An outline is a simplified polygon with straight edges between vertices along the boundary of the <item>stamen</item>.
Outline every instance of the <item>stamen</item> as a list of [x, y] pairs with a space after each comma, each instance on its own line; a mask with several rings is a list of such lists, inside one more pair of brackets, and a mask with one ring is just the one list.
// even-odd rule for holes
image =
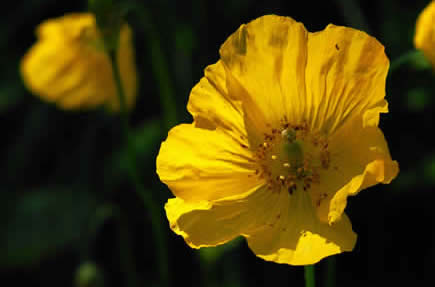
[[259, 166], [259, 170], [255, 173], [265, 178], [270, 189], [274, 191], [287, 190], [290, 195], [297, 190], [303, 190], [308, 191], [314, 185], [319, 184], [320, 180], [319, 173], [320, 169], [328, 169], [331, 163], [327, 140], [323, 136], [311, 132], [309, 127], [305, 122], [297, 125], [289, 123], [287, 119], [282, 119], [279, 126], [268, 126], [269, 130], [264, 133], [264, 140], [259, 144], [256, 152], [256, 156]]

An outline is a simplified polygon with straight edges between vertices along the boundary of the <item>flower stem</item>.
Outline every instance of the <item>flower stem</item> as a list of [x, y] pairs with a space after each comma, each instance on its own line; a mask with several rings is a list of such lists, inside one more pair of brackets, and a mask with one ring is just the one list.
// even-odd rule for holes
[[129, 157], [128, 166], [129, 175], [131, 180], [135, 186], [135, 190], [142, 199], [149, 214], [151, 220], [154, 242], [158, 255], [157, 257], [159, 261], [158, 264], [160, 279], [160, 286], [169, 286], [168, 277], [168, 266], [167, 262], [168, 258], [166, 246], [166, 240], [162, 226], [163, 226], [161, 216], [159, 210], [155, 205], [151, 193], [146, 191], [138, 176], [136, 168], [135, 152], [132, 148], [130, 129], [128, 121], [128, 113], [125, 96], [121, 80], [118, 64], [116, 60], [116, 49], [109, 52], [110, 57], [113, 69], [113, 75], [116, 83], [117, 93], [120, 103], [120, 111], [124, 135], [127, 147], [127, 152]]
[[127, 219], [125, 215], [121, 214], [121, 210], [117, 209], [116, 214], [118, 222], [119, 250], [119, 254], [122, 268], [121, 269], [125, 277], [125, 282], [127, 287], [134, 287], [144, 284], [140, 280], [135, 267], [134, 260], [134, 256], [132, 251], [130, 247], [131, 245], [131, 241], [129, 229], [127, 223]]
[[326, 274], [325, 286], [328, 287], [332, 287], [336, 286], [336, 256], [332, 256], [327, 259]]
[[305, 284], [306, 287], [315, 287], [315, 266], [313, 265], [307, 265], [305, 266], [304, 266]]
[[151, 57], [151, 68], [158, 86], [160, 102], [162, 108], [165, 127], [167, 131], [177, 123], [177, 116], [176, 101], [174, 96], [173, 85], [171, 80], [167, 61], [161, 46], [159, 34], [156, 30], [152, 22], [152, 16], [143, 4], [136, 2], [134, 5], [134, 10], [137, 14], [142, 27], [144, 28], [149, 46]]

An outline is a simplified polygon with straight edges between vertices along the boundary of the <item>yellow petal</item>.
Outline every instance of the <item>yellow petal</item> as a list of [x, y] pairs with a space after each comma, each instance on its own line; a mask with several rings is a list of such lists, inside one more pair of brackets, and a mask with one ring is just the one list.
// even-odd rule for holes
[[[62, 96], [62, 93], [70, 89], [71, 86], [79, 85], [85, 76], [81, 74], [71, 73], [72, 65], [77, 59], [77, 51], [73, 49], [68, 48], [66, 44], [62, 41], [54, 41], [50, 42], [42, 41], [34, 45], [25, 56], [23, 59], [21, 69], [24, 81], [31, 90], [39, 94], [44, 94], [45, 99], [49, 101], [54, 101]], [[59, 52], [59, 49], [63, 49], [65, 53], [61, 53], [56, 61], [53, 60], [53, 56]], [[59, 77], [64, 77], [65, 84], [59, 85], [57, 79]]]
[[194, 126], [211, 130], [218, 129], [234, 137], [242, 136], [242, 142], [246, 145], [246, 131], [243, 117], [243, 113], [240, 100], [235, 97], [236, 95], [229, 94], [227, 84], [226, 72], [221, 60], [215, 64], [208, 66], [205, 70], [205, 75], [196, 86], [192, 89], [187, 107], [194, 119]]
[[244, 193], [259, 184], [259, 180], [255, 175], [256, 164], [250, 151], [247, 147], [242, 145], [231, 137], [218, 131], [197, 128], [189, 124], [182, 124], [171, 130], [166, 141], [162, 143], [157, 160], [157, 172], [161, 181], [167, 184], [175, 196], [188, 200], [212, 200]]
[[58, 39], [64, 40], [69, 39], [76, 39], [83, 36], [84, 30], [89, 29], [95, 28], [96, 24], [94, 15], [90, 13], [70, 13], [60, 17], [46, 20], [39, 25], [36, 29], [36, 34], [39, 39], [45, 39], [49, 40]]
[[[112, 79], [110, 63], [105, 60], [104, 55], [99, 55], [102, 57], [94, 57], [87, 60], [81, 58], [74, 63], [73, 71], [69, 76], [78, 75], [82, 75], [86, 77], [85, 79], [75, 86], [71, 86], [69, 90], [65, 91], [57, 102], [58, 106], [64, 109], [93, 108], [102, 104], [112, 97], [116, 97], [115, 90]], [[58, 77], [55, 85], [66, 85], [67, 79]], [[81, 61], [85, 61], [88, 64], [80, 65]], [[102, 83], [107, 83], [104, 85], [100, 84]]]
[[307, 63], [306, 64], [306, 111], [305, 116], [313, 130], [319, 130], [327, 134], [331, 134], [349, 119], [355, 116], [359, 117], [366, 111], [382, 104], [385, 96], [385, 81], [389, 65], [389, 61], [384, 52], [384, 47], [374, 38], [365, 33], [351, 28], [328, 25], [324, 31], [309, 34]]
[[277, 209], [275, 208], [279, 203], [277, 193], [273, 197], [267, 188], [261, 187], [253, 187], [252, 189], [243, 194], [237, 196], [229, 197], [216, 201], [186, 201], [180, 198], [169, 199], [165, 207], [171, 229], [177, 234], [182, 236], [191, 247], [196, 248], [211, 246], [215, 246], [227, 242], [240, 235], [254, 231], [268, 226], [268, 222], [275, 219], [273, 215]]
[[[239, 84], [245, 91], [246, 95], [238, 95], [244, 104], [250, 102], [254, 103], [261, 113], [258, 117], [263, 118], [272, 126], [279, 124], [281, 119], [286, 116], [292, 122], [296, 124], [302, 119], [301, 115], [305, 94], [305, 76], [307, 32], [302, 24], [297, 22], [290, 18], [271, 15], [259, 18], [241, 27], [227, 39], [220, 49], [221, 58], [229, 73], [228, 77], [232, 77], [232, 85]], [[251, 110], [245, 109], [247, 114]]]
[[[57, 101], [57, 104], [64, 109], [87, 108], [92, 108], [103, 103], [109, 98], [116, 97], [114, 84], [112, 74], [112, 68], [109, 60], [106, 54], [93, 51], [92, 48], [81, 47], [75, 60], [69, 64], [70, 70], [66, 73], [59, 73], [52, 81], [52, 88], [56, 88], [49, 93], [59, 92], [60, 96]], [[72, 81], [77, 78], [81, 81]], [[64, 89], [62, 93], [60, 92], [62, 88]]]
[[243, 104], [250, 101], [254, 102], [261, 112], [261, 116], [271, 125], [276, 125], [282, 118], [286, 118], [293, 124], [307, 122], [312, 130], [322, 131], [327, 134], [332, 133], [350, 117], [363, 114], [367, 110], [380, 105], [385, 95], [385, 80], [389, 65], [389, 61], [384, 52], [384, 47], [374, 38], [358, 30], [330, 25], [323, 31], [315, 33], [308, 33], [302, 24], [290, 18], [268, 15], [259, 18], [241, 27], [227, 39], [220, 49], [221, 58], [228, 71], [227, 79], [234, 79], [246, 92], [246, 96], [238, 95]]
[[280, 210], [276, 218], [280, 218], [268, 229], [259, 231], [246, 236], [249, 246], [256, 255], [265, 260], [294, 265], [306, 265], [313, 264], [328, 256], [346, 251], [351, 251], [355, 245], [356, 239], [356, 235], [352, 230], [350, 222], [346, 216], [342, 216], [341, 220], [336, 222], [332, 225], [320, 221], [317, 216], [315, 207], [312, 204], [311, 199], [308, 193], [298, 189], [291, 197], [285, 192], [280, 192], [279, 206], [274, 208]]
[[422, 50], [425, 56], [429, 59], [433, 66], [435, 66], [435, 13], [435, 1], [432, 1], [421, 13], [418, 17], [416, 24], [416, 28], [414, 38], [414, 44], [416, 48]]
[[[313, 185], [312, 192], [313, 202], [319, 207], [318, 212], [319, 217], [323, 220], [332, 223], [339, 219], [343, 212], [346, 206], [348, 196], [357, 194], [361, 190], [380, 183], [388, 184], [398, 175], [398, 163], [392, 160], [388, 148], [387, 143], [381, 130], [376, 126], [367, 126], [362, 129], [362, 119], [356, 119], [349, 122], [336, 132], [330, 143], [331, 160], [329, 169], [320, 175], [321, 181], [319, 185]], [[323, 193], [324, 197], [319, 198]]]
[[386, 100], [382, 100], [384, 101], [380, 101], [377, 105], [375, 105], [370, 109], [366, 110], [363, 115], [362, 120], [363, 127], [372, 126], [378, 126], [379, 124], [380, 117], [380, 113], [387, 113], [388, 111], [388, 103]]
[[194, 125], [197, 127], [213, 130], [215, 129], [227, 134], [242, 144], [251, 147], [258, 146], [262, 141], [263, 132], [266, 127], [264, 117], [256, 105], [246, 97], [247, 93], [228, 71], [222, 61], [218, 61], [217, 63], [209, 66], [205, 69], [205, 75], [195, 87], [191, 91], [187, 108], [194, 118]]

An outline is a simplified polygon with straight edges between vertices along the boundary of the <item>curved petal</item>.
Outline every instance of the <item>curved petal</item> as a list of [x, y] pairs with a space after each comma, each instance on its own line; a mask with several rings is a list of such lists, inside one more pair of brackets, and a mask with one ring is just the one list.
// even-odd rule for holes
[[[227, 39], [220, 49], [221, 58], [228, 72], [227, 76], [232, 78], [231, 84], [237, 83], [240, 87], [236, 93], [243, 103], [252, 103], [249, 105], [255, 107], [268, 124], [277, 125], [285, 117], [296, 124], [301, 118], [303, 100], [305, 96], [305, 79], [304, 79], [306, 60], [307, 31], [302, 24], [290, 18], [272, 15], [268, 15], [259, 18], [241, 27]], [[247, 114], [253, 111], [245, 108]], [[239, 92], [244, 89], [244, 93]]]
[[256, 186], [262, 181], [255, 176], [256, 164], [250, 151], [247, 147], [239, 143], [229, 136], [216, 130], [210, 130], [197, 128], [190, 124], [182, 124], [171, 130], [166, 141], [162, 143], [157, 160], [157, 172], [161, 180], [168, 185], [174, 195], [185, 200], [215, 200], [221, 198], [244, 193]]
[[315, 207], [312, 204], [310, 196], [307, 192], [299, 189], [290, 196], [285, 192], [281, 192], [278, 210], [280, 210], [279, 219], [270, 229], [257, 232], [245, 236], [251, 249], [256, 255], [265, 260], [294, 265], [307, 265], [316, 263], [325, 257], [345, 251], [351, 251], [355, 245], [356, 239], [356, 235], [352, 230], [351, 224], [347, 217], [343, 216], [340, 220], [331, 225], [325, 222], [321, 222], [317, 216]]
[[194, 119], [194, 126], [207, 129], [219, 129], [235, 138], [240, 138], [244, 144], [248, 144], [244, 139], [247, 137], [246, 132], [241, 104], [240, 100], [236, 98], [228, 92], [226, 72], [222, 62], [218, 61], [217, 63], [209, 66], [205, 69], [205, 74], [198, 84], [192, 89], [187, 107]]
[[228, 197], [217, 201], [185, 201], [180, 198], [170, 198], [165, 207], [171, 229], [177, 234], [183, 236], [187, 244], [194, 248], [213, 246], [225, 243], [240, 235], [269, 227], [272, 221], [276, 221], [275, 216], [277, 211], [276, 207], [279, 203], [279, 197], [263, 186], [259, 186], [253, 188], [245, 193], [237, 196]]
[[[65, 87], [63, 93], [58, 93], [62, 96], [57, 100], [57, 104], [64, 109], [83, 108], [92, 108], [103, 103], [110, 98], [116, 98], [115, 88], [112, 73], [112, 69], [108, 56], [101, 52], [93, 51], [93, 48], [81, 47], [77, 59], [70, 64], [70, 71], [66, 74], [60, 72], [53, 81], [53, 86]], [[69, 81], [75, 78], [80, 78], [83, 80], [73, 83]]]
[[249, 147], [255, 147], [262, 142], [262, 131], [266, 130], [265, 120], [263, 115], [256, 105], [256, 104], [246, 98], [247, 93], [245, 89], [237, 82], [225, 66], [221, 60], [205, 69], [205, 75], [195, 87], [191, 91], [187, 108], [194, 118], [194, 126], [212, 130], [216, 129], [223, 132], [234, 138], [234, 140]]
[[[41, 95], [45, 99], [49, 101], [54, 101], [61, 97], [63, 93], [73, 86], [80, 84], [84, 79], [84, 74], [70, 73], [73, 64], [76, 60], [79, 52], [75, 49], [71, 49], [65, 41], [54, 40], [52, 41], [40, 41], [33, 46], [24, 57], [21, 63], [21, 70], [24, 82], [31, 90]], [[58, 77], [65, 77], [63, 84], [59, 85]], [[58, 51], [64, 51], [61, 53]]]
[[50, 40], [58, 38], [59, 39], [77, 39], [83, 36], [84, 30], [92, 27], [96, 27], [96, 23], [94, 15], [91, 13], [70, 13], [63, 16], [47, 20], [43, 22], [38, 26], [36, 30], [36, 34], [39, 39], [48, 39]]
[[[389, 65], [389, 61], [384, 52], [384, 47], [374, 38], [365, 33], [351, 28], [328, 25], [325, 30], [309, 34], [307, 62], [305, 74], [306, 82], [306, 104], [307, 108], [305, 116], [312, 129], [324, 132], [326, 134], [332, 134], [350, 118], [363, 115], [365, 111], [377, 106], [383, 105], [385, 94], [385, 81]], [[383, 109], [378, 111], [385, 112]]]
[[355, 119], [344, 126], [331, 138], [330, 147], [330, 169], [320, 175], [320, 185], [313, 185], [311, 193], [314, 202], [318, 207], [318, 214], [321, 219], [330, 223], [337, 221], [343, 213], [347, 203], [347, 196], [356, 194], [361, 190], [380, 183], [388, 184], [397, 176], [399, 170], [397, 162], [392, 160], [388, 148], [387, 143], [381, 130], [376, 126], [367, 126], [362, 129], [362, 121]]

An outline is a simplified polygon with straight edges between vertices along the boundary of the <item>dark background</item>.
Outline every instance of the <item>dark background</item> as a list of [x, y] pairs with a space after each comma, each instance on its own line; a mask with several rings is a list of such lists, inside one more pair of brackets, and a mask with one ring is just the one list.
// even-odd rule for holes
[[[86, 11], [86, 1], [29, 0], [8, 2], [9, 8], [3, 9], [0, 28], [0, 130], [2, 134], [0, 144], [0, 285], [10, 282], [40, 286], [74, 286], [78, 270], [87, 262], [95, 263], [107, 286], [159, 286], [156, 252], [148, 210], [128, 178], [126, 165], [127, 157], [119, 116], [106, 114], [102, 111], [62, 111], [42, 101], [25, 89], [19, 74], [19, 60], [35, 41], [34, 29], [43, 20], [72, 12]], [[134, 31], [140, 89], [137, 104], [131, 115], [139, 174], [147, 192], [151, 193], [162, 217], [168, 247], [170, 286], [303, 286], [303, 268], [266, 262], [256, 257], [242, 240], [219, 248], [197, 251], [189, 248], [182, 239], [170, 231], [163, 210], [164, 203], [171, 194], [155, 175], [155, 159], [160, 143], [166, 136], [161, 98], [161, 86], [170, 87], [176, 102], [176, 122], [191, 122], [185, 107], [190, 89], [202, 77], [204, 68], [218, 60], [218, 49], [228, 36], [242, 24], [262, 15], [271, 13], [291, 17], [303, 23], [309, 31], [320, 31], [329, 23], [348, 26], [364, 30], [384, 44], [387, 54], [392, 62], [413, 48], [412, 42], [417, 15], [430, 1], [309, 1], [247, 1], [194, 1], [155, 0], [143, 2], [149, 16], [128, 15], [127, 19]], [[399, 162], [401, 172], [391, 185], [373, 187], [350, 199], [346, 210], [359, 237], [354, 251], [336, 256], [336, 286], [345, 286], [418, 285], [431, 286], [435, 283], [431, 273], [435, 262], [433, 190], [435, 183], [435, 152], [432, 136], [432, 115], [434, 108], [435, 77], [430, 69], [417, 63], [408, 63], [390, 72], [387, 81], [387, 99], [390, 105], [390, 113], [382, 115], [381, 124], [393, 158]], [[318, 285], [323, 287], [327, 264], [324, 259], [316, 268]]]

